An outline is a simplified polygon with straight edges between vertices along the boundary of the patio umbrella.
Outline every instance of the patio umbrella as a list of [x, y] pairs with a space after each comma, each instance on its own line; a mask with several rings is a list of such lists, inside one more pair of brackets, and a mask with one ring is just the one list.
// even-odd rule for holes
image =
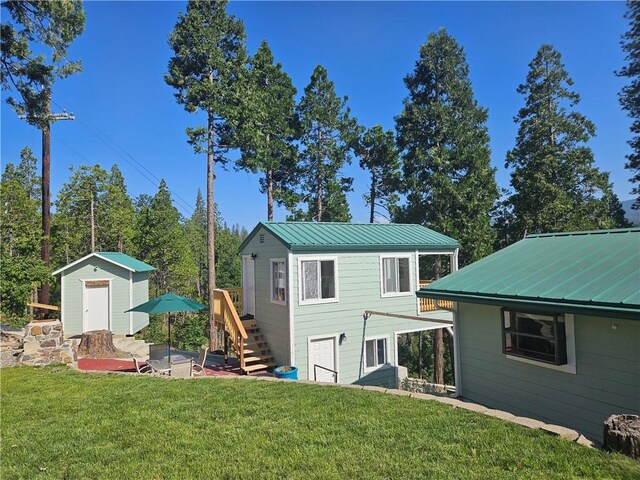
[[[199, 311], [208, 307], [185, 297], [171, 293], [168, 293], [164, 295], [148, 301], [130, 309], [125, 312], [139, 312], [151, 314], [177, 312]], [[168, 348], [169, 364], [171, 359], [170, 348], [170, 319], [168, 319], [169, 336], [168, 341]]]

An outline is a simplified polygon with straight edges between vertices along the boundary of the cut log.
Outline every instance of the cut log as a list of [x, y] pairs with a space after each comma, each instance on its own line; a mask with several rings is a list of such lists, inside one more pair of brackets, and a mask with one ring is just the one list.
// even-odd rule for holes
[[81, 341], [78, 350], [78, 355], [87, 358], [122, 358], [131, 357], [128, 353], [117, 349], [113, 343], [111, 330], [96, 330], [83, 333]]
[[640, 460], [640, 415], [623, 414], [625, 415], [612, 415], [604, 422], [603, 435], [603, 447], [608, 450], [621, 453], [635, 459]]

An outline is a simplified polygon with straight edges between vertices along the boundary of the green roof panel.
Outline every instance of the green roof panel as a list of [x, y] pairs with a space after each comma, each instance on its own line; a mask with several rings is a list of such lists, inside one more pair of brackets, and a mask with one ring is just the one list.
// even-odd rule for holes
[[421, 289], [417, 294], [422, 297], [447, 298], [462, 301], [466, 299], [498, 304], [506, 300], [536, 304], [554, 304], [573, 305], [602, 310], [634, 312], [640, 319], [640, 228], [532, 235], [504, 249], [474, 263]]
[[365, 251], [392, 251], [408, 250], [435, 251], [442, 250], [449, 251], [460, 247], [456, 240], [420, 225], [410, 224], [382, 224], [311, 222], [262, 222], [257, 225], [241, 246], [240, 250], [244, 248], [255, 234], [262, 228], [270, 232], [293, 252]]
[[138, 272], [143, 272], [152, 271], [156, 268], [137, 259], [123, 253], [117, 252], [97, 252], [97, 256], [98, 255], [106, 259]]

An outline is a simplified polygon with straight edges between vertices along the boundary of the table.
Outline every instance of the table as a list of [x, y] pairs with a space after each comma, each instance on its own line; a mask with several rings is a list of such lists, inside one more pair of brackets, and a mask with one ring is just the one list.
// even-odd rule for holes
[[[147, 364], [151, 366], [153, 370], [159, 373], [169, 374], [173, 376], [191, 376], [191, 369], [192, 359], [179, 355], [173, 355], [171, 357], [171, 361], [169, 364], [169, 357], [164, 357], [158, 360], [148, 360]], [[175, 370], [176, 375], [172, 375], [172, 369]]]

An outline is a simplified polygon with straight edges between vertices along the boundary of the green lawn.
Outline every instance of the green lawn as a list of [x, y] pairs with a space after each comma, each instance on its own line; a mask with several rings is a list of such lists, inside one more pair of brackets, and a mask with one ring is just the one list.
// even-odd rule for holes
[[371, 392], [300, 384], [232, 379], [171, 380], [151, 377], [81, 374], [63, 367], [37, 368], [22, 367], [1, 369], [1, 479], [69, 478], [130, 479], [236, 478], [247, 480], [278, 478], [458, 478], [462, 479], [551, 478], [640, 478], [640, 464], [620, 456], [594, 450], [536, 431], [438, 403]]

